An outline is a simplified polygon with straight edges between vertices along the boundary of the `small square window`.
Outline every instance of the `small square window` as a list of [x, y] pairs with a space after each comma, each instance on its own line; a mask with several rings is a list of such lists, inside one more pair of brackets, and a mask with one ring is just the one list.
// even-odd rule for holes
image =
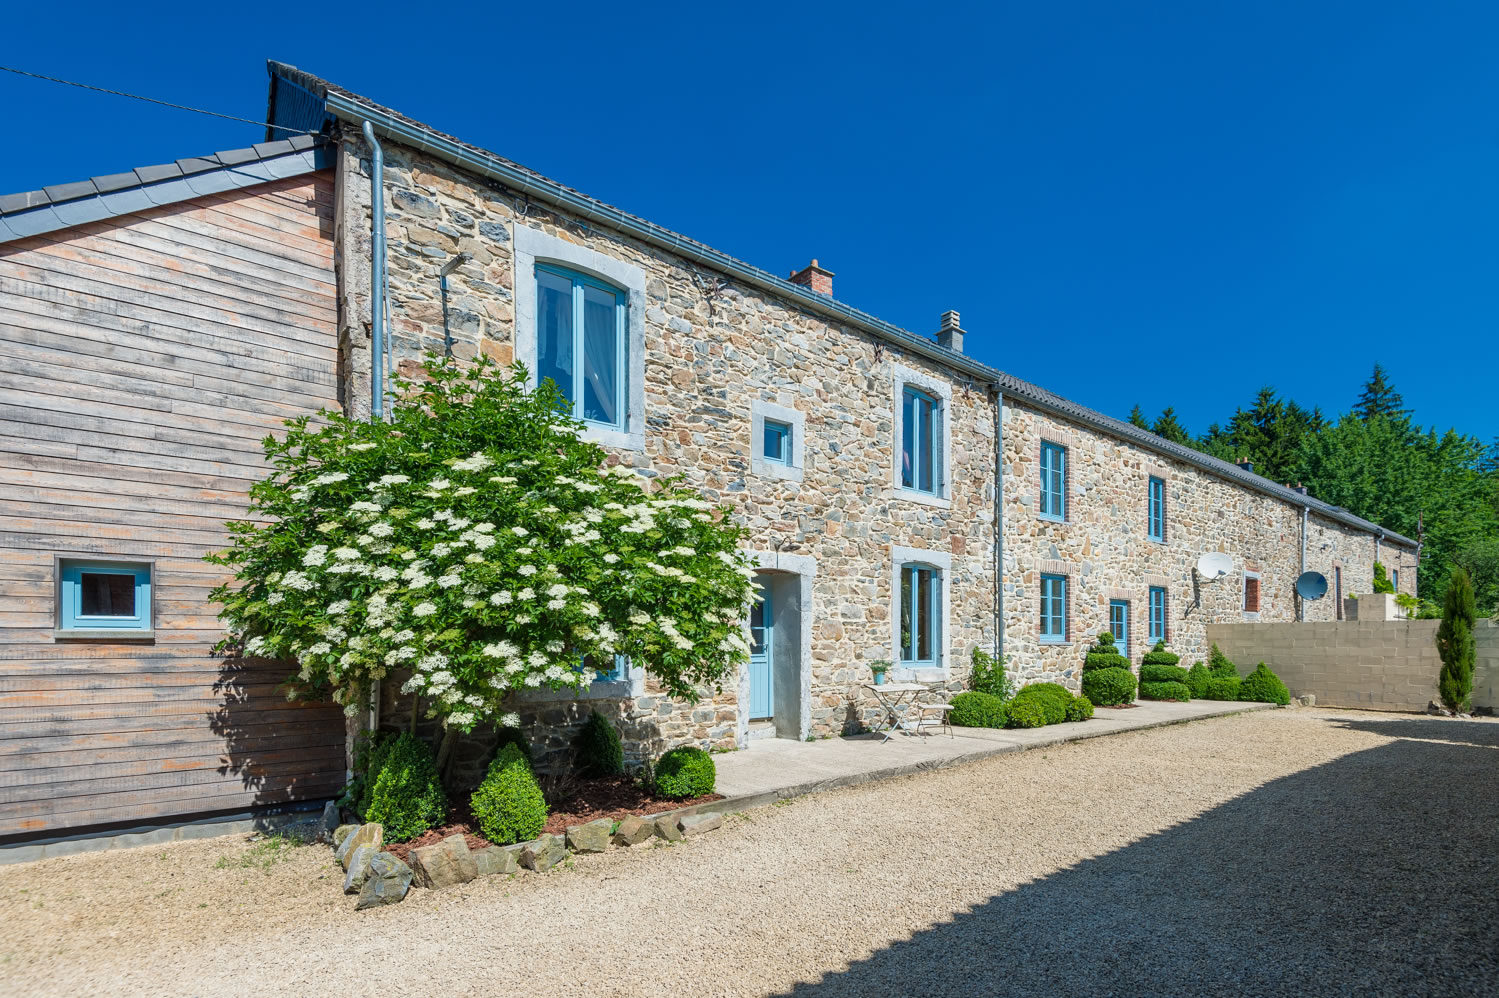
[[766, 419], [764, 423], [763, 448], [763, 456], [765, 460], [784, 465], [790, 465], [792, 461], [792, 428], [790, 424]]
[[153, 568], [150, 562], [95, 561], [82, 559], [58, 559], [56, 628], [61, 636], [112, 636], [119, 632], [130, 632], [129, 636], [149, 636], [152, 629], [151, 585]]

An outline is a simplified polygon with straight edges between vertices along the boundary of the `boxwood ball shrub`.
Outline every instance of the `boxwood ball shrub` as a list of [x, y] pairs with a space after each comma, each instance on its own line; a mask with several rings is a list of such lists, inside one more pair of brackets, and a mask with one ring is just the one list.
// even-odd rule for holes
[[382, 824], [386, 840], [400, 842], [415, 838], [439, 823], [445, 815], [447, 802], [431, 748], [423, 741], [408, 731], [373, 748], [369, 755], [369, 769], [365, 775], [368, 800], [363, 810], [363, 820]]
[[1188, 674], [1188, 670], [1177, 665], [1146, 663], [1141, 665], [1140, 676], [1141, 684], [1157, 682], [1173, 682], [1184, 683]]
[[1210, 675], [1216, 677], [1238, 677], [1238, 670], [1234, 663], [1230, 661], [1214, 643], [1211, 648], [1210, 656], [1208, 662], [1207, 670]]
[[1210, 675], [1208, 671], [1201, 661], [1197, 661], [1189, 670], [1184, 681], [1193, 697], [1201, 698], [1205, 695]]
[[544, 828], [548, 813], [543, 794], [526, 759], [513, 743], [503, 746], [490, 765], [485, 778], [470, 799], [472, 811], [485, 838], [496, 844], [507, 844], [534, 839]]
[[1066, 710], [1066, 720], [1070, 722], [1083, 721], [1094, 717], [1094, 704], [1084, 696], [1073, 696]]
[[1273, 703], [1287, 705], [1290, 699], [1289, 691], [1283, 682], [1264, 662], [1260, 662], [1252, 672], [1241, 680], [1239, 687], [1239, 700], [1243, 701]]
[[1208, 681], [1203, 699], [1217, 701], [1235, 701], [1239, 699], [1240, 678], [1236, 675], [1231, 676], [1211, 676]]
[[624, 772], [624, 758], [620, 736], [614, 725], [595, 709], [590, 714], [575, 740], [578, 768], [583, 775], [591, 777], [613, 776]]
[[1178, 681], [1153, 681], [1140, 683], [1140, 694], [1143, 698], [1153, 700], [1169, 700], [1185, 702], [1191, 700], [1191, 692], [1185, 683]]
[[1011, 728], [1034, 728], [1041, 727], [1047, 724], [1047, 719], [1041, 700], [1037, 698], [1022, 698], [1018, 697], [1008, 705], [1008, 721], [1007, 726]]
[[1004, 728], [1007, 720], [1007, 704], [997, 696], [979, 691], [970, 691], [958, 694], [950, 701], [952, 709], [949, 714], [950, 723], [957, 726], [980, 728]]
[[1134, 699], [1136, 684], [1135, 676], [1129, 667], [1129, 660], [1118, 651], [1113, 634], [1106, 631], [1097, 635], [1097, 641], [1086, 653], [1083, 667], [1082, 692], [1094, 705], [1111, 706], [1130, 702]]
[[1011, 703], [1020, 700], [1028, 700], [1038, 703], [1042, 708], [1047, 724], [1062, 723], [1066, 718], [1066, 711], [1073, 698], [1072, 694], [1059, 684], [1047, 682], [1028, 685], [1022, 688]]
[[716, 767], [709, 753], [697, 747], [683, 746], [669, 751], [662, 756], [655, 766], [655, 782], [658, 794], [675, 799], [687, 799], [712, 793], [716, 782]]

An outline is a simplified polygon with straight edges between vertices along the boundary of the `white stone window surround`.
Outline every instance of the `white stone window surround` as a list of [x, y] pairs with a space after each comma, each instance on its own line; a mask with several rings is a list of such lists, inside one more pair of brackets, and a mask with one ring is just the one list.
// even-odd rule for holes
[[[1261, 580], [1261, 572], [1246, 570], [1242, 573], [1241, 586], [1241, 608], [1243, 620], [1247, 622], [1252, 622], [1260, 620], [1260, 611], [1250, 611], [1244, 607], [1245, 598], [1247, 593], [1247, 580], [1252, 579], [1257, 581]], [[1259, 603], [1262, 608], [1265, 598], [1263, 585], [1261, 581], [1259, 592]]]
[[[804, 474], [804, 434], [805, 416], [801, 411], [766, 401], [752, 401], [751, 442], [751, 469], [754, 476], [801, 482]], [[791, 453], [788, 464], [766, 459], [764, 455], [764, 428], [767, 419], [787, 425], [791, 428]]]
[[[950, 421], [952, 389], [949, 380], [896, 364], [891, 364], [893, 415], [892, 484], [896, 497], [943, 509], [951, 509]], [[902, 481], [901, 457], [904, 449], [903, 398], [905, 390], [908, 386], [921, 390], [938, 399], [939, 440], [936, 447], [936, 454], [939, 462], [938, 491], [933, 494], [905, 487]]]
[[[896, 681], [941, 682], [949, 679], [951, 670], [950, 635], [952, 556], [950, 552], [939, 550], [892, 546], [891, 599], [890, 678]], [[939, 666], [924, 668], [903, 667], [900, 663], [900, 623], [901, 571], [912, 562], [937, 568], [939, 575], [941, 608], [937, 649]]]
[[534, 703], [573, 700], [613, 700], [643, 696], [645, 692], [645, 669], [634, 662], [627, 662], [624, 668], [624, 676], [615, 680], [597, 680], [584, 689], [567, 690], [553, 690], [548, 688], [520, 691], [516, 699], [522, 703]]
[[644, 378], [645, 342], [645, 273], [637, 266], [519, 223], [514, 236], [515, 357], [528, 369], [531, 385], [535, 387], [537, 364], [536, 317], [537, 301], [535, 266], [540, 261], [593, 276], [627, 292], [627, 339], [624, 395], [626, 406], [624, 430], [585, 423], [583, 438], [606, 446], [638, 451], [644, 450], [645, 407]]

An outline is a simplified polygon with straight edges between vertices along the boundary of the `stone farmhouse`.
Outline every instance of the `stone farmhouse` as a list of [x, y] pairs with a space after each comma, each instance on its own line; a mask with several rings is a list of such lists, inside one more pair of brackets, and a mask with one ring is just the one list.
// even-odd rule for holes
[[[346, 738], [339, 711], [277, 696], [284, 663], [225, 662], [209, 654], [219, 630], [205, 595], [220, 577], [200, 556], [225, 544], [223, 520], [243, 515], [249, 486], [264, 473], [257, 441], [286, 418], [328, 407], [369, 415], [372, 367], [398, 371], [428, 351], [517, 362], [566, 389], [593, 438], [642, 475], [678, 474], [749, 525], [764, 598], [747, 622], [755, 654], [736, 682], [690, 705], [661, 696], [645, 663], [625, 663], [579, 698], [529, 700], [522, 709], [541, 754], [564, 752], [573, 726], [593, 707], [613, 713], [636, 761], [681, 743], [752, 750], [757, 738], [836, 736], [866, 719], [872, 662], [891, 661], [891, 677], [962, 689], [974, 648], [1003, 653], [1019, 678], [1078, 685], [1082, 655], [1093, 634], [1111, 629], [1134, 662], [1159, 638], [1188, 659], [1203, 656], [1209, 623], [1339, 618], [1345, 596], [1371, 592], [1374, 561], [1391, 568], [1401, 592], [1417, 592], [1417, 544], [1310, 496], [1081, 406], [969, 357], [958, 311], [942, 313], [931, 336], [903, 330], [836, 299], [833, 273], [816, 260], [783, 278], [597, 200], [293, 67], [271, 62], [267, 141], [259, 145], [0, 198], [0, 776], [0, 842], [328, 799], [344, 782]], [[1302, 602], [1293, 584], [1308, 569], [1328, 577], [1329, 598]], [[385, 684], [379, 722], [404, 724], [397, 682]], [[1194, 566], [1209, 551], [1229, 556], [1234, 571], [1209, 581]]]

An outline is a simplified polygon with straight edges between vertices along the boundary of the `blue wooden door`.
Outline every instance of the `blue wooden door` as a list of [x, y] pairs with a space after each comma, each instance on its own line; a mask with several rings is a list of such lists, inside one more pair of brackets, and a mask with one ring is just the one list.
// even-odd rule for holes
[[752, 606], [750, 621], [751, 640], [750, 675], [750, 719], [772, 718], [774, 713], [772, 648], [773, 644], [773, 611], [769, 587], [761, 586], [758, 590], [759, 601]]

